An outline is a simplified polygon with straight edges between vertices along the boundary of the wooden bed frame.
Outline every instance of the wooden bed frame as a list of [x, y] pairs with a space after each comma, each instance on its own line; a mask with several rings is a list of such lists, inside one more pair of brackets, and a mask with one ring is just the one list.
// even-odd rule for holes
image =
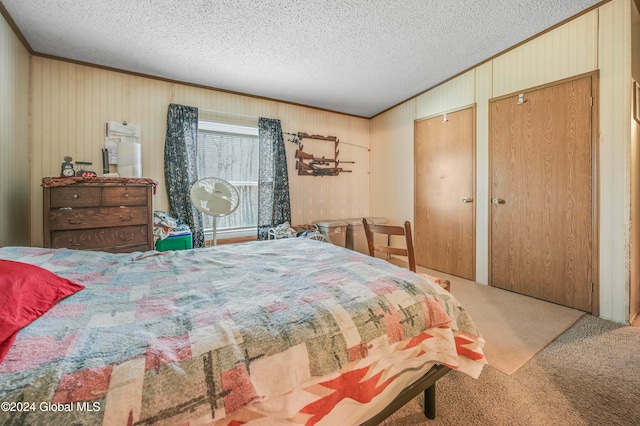
[[443, 365], [435, 365], [423, 376], [411, 385], [403, 390], [390, 404], [372, 418], [361, 424], [361, 426], [373, 426], [377, 425], [390, 416], [411, 400], [424, 391], [425, 402], [424, 403], [424, 414], [429, 419], [434, 419], [436, 415], [436, 381], [442, 377], [450, 371], [450, 368]]

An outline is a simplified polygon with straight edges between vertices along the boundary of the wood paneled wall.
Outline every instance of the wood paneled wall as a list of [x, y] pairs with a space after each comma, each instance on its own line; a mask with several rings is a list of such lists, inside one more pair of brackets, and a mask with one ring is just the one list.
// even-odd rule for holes
[[630, 138], [631, 102], [630, 77], [631, 67], [630, 22], [631, 0], [615, 0], [599, 8], [598, 35], [598, 68], [600, 72], [600, 109], [599, 183], [600, 263], [600, 316], [621, 322], [627, 322], [629, 318], [630, 242]]
[[370, 194], [370, 216], [387, 218], [392, 222], [401, 224], [406, 220], [413, 220], [414, 191], [413, 136], [413, 118], [416, 114], [416, 101], [414, 99], [404, 103], [371, 121], [371, 154], [370, 171], [371, 175]]
[[593, 11], [569, 22], [561, 27], [544, 34], [517, 48], [507, 52], [493, 60], [493, 96], [495, 97], [581, 74], [597, 69], [598, 41], [598, 11]]
[[0, 245], [29, 245], [29, 189], [30, 176], [28, 128], [29, 76], [29, 54], [4, 18], [0, 16]]
[[[489, 167], [488, 103], [491, 98], [596, 70], [600, 72], [600, 160], [599, 164], [600, 206], [599, 229], [600, 315], [621, 322], [628, 321], [629, 246], [630, 160], [629, 108], [630, 104], [629, 78], [631, 48], [630, 43], [630, 10], [633, 0], [614, 0], [497, 57], [372, 119], [371, 128], [371, 144], [373, 148], [387, 145], [404, 147], [407, 155], [391, 169], [380, 168], [383, 156], [389, 155], [388, 149], [372, 149], [371, 215], [389, 214], [397, 222], [413, 215], [413, 196], [397, 190], [413, 180], [413, 160], [410, 147], [413, 141], [413, 121], [475, 103], [477, 111], [476, 156], [476, 280], [482, 283], [488, 283]], [[390, 132], [389, 128], [405, 130]]]
[[[631, 123], [631, 227], [630, 280], [630, 320], [633, 320], [640, 312], [640, 124], [632, 118]], [[631, 6], [631, 22], [632, 64], [631, 68], [632, 78], [633, 82], [640, 82], [640, 11], [638, 7], [639, 2], [637, 1]]]
[[[361, 118], [282, 103], [221, 92], [39, 57], [32, 57], [31, 145], [32, 149], [31, 188], [31, 244], [38, 246], [42, 244], [42, 199], [40, 181], [43, 176], [58, 176], [63, 156], [70, 155], [76, 160], [92, 162], [96, 171], [101, 172], [100, 150], [104, 147], [105, 121], [124, 121], [142, 125], [142, 164], [143, 176], [155, 179], [160, 183], [154, 200], [154, 210], [168, 210], [163, 167], [167, 108], [171, 102], [232, 114], [259, 116], [282, 119], [283, 131], [337, 136], [341, 141], [339, 159], [357, 162], [343, 167], [354, 171], [334, 177], [316, 177], [298, 176], [295, 169], [294, 152], [298, 145], [287, 142], [292, 209], [292, 223], [302, 224], [321, 219], [337, 219], [365, 215], [369, 205], [369, 120]], [[334, 145], [328, 142], [304, 140], [304, 151], [318, 155], [333, 156]]]

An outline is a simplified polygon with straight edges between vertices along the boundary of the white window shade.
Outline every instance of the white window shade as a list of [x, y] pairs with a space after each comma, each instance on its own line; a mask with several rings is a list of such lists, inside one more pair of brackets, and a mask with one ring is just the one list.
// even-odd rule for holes
[[[217, 177], [228, 181], [235, 186], [239, 194], [239, 205], [236, 211], [229, 216], [217, 218], [217, 229], [220, 237], [227, 236], [254, 235], [257, 226], [258, 178], [258, 131], [257, 126], [251, 126], [199, 120], [197, 148], [198, 158], [198, 178]], [[212, 229], [213, 225], [211, 216], [203, 215], [205, 230]]]

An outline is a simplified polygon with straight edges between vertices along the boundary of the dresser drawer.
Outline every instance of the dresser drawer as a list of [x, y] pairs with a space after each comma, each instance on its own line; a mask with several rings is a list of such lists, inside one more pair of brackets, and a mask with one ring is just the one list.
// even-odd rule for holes
[[150, 249], [148, 245], [149, 244], [143, 244], [141, 245], [126, 246], [116, 247], [111, 247], [107, 249], [102, 249], [102, 251], [107, 251], [113, 253], [129, 253], [137, 251], [149, 251]]
[[132, 186], [120, 186], [118, 187], [104, 187], [102, 193], [101, 206], [120, 206], [143, 205], [147, 204], [148, 187]]
[[52, 248], [64, 248], [90, 250], [120, 251], [130, 246], [144, 246], [148, 250], [153, 249], [148, 244], [148, 226], [143, 225], [110, 228], [70, 230], [55, 231], [51, 232], [51, 244]]
[[68, 187], [54, 187], [50, 189], [51, 193], [51, 201], [50, 208], [79, 207], [84, 207], [99, 206], [101, 203], [101, 187], [77, 186], [74, 187], [70, 186]]
[[49, 226], [51, 230], [58, 230], [115, 227], [133, 225], [147, 224], [148, 220], [149, 212], [146, 206], [140, 207], [115, 207], [66, 209], [52, 210], [49, 213]]

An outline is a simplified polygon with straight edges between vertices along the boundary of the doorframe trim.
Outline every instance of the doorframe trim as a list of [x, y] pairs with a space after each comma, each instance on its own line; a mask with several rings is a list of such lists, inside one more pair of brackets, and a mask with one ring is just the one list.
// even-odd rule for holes
[[[599, 149], [600, 131], [599, 109], [600, 104], [599, 77], [599, 69], [566, 78], [508, 93], [488, 100], [488, 136], [489, 172], [492, 169], [491, 103], [523, 93], [524, 94], [559, 85], [589, 77], [591, 78], [591, 95], [592, 99], [591, 114], [592, 186], [592, 246], [591, 273], [593, 285], [591, 296], [591, 314], [599, 317], [600, 309], [599, 251], [600, 231], [599, 225], [600, 209]], [[488, 284], [492, 287], [492, 255], [491, 251], [492, 241], [492, 209], [489, 203], [488, 222]], [[493, 192], [491, 174], [489, 173], [489, 200], [493, 199]]]
[[[477, 102], [450, 109], [426, 116], [414, 119], [413, 128], [413, 152], [416, 153], [416, 125], [418, 122], [435, 118], [445, 115], [469, 109], [471, 109], [472, 121], [472, 196], [473, 200], [472, 229], [472, 281], [476, 281], [477, 269], [477, 250], [476, 252], [477, 232], [477, 164]], [[416, 176], [416, 166], [417, 158], [414, 154], [413, 167], [414, 198], [413, 202], [414, 206], [414, 219], [416, 216], [416, 200], [417, 196], [415, 188], [417, 187]], [[415, 234], [415, 225], [413, 231]]]

